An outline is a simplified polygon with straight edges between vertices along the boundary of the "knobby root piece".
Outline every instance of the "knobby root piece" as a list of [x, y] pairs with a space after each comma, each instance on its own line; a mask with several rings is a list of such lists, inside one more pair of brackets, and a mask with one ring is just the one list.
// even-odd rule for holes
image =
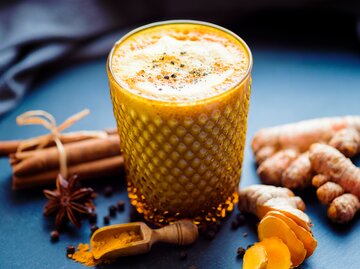
[[277, 186], [281, 185], [281, 181], [283, 173], [292, 162], [296, 159], [298, 155], [297, 151], [290, 149], [286, 149], [278, 152], [269, 158], [268, 158], [259, 165], [257, 172], [263, 183]]
[[294, 193], [290, 190], [286, 188], [272, 186], [268, 185], [255, 184], [244, 188], [239, 191], [239, 201], [238, 206], [240, 211], [255, 214], [257, 213], [257, 206], [265, 204], [269, 200], [273, 198], [277, 198], [282, 197], [286, 198], [295, 197]]
[[309, 120], [262, 129], [255, 134], [252, 143], [252, 148], [255, 154], [263, 147], [272, 147], [278, 150], [291, 148], [296, 150], [299, 152], [305, 152], [313, 143], [322, 142], [328, 143], [334, 136], [338, 132], [343, 129], [352, 128], [360, 132], [360, 116], [343, 116], [345, 117], [323, 118]]
[[309, 158], [308, 152], [305, 152], [295, 159], [286, 169], [283, 173], [281, 177], [281, 185], [288, 188], [293, 189], [303, 189], [311, 184], [311, 180], [313, 173], [311, 168], [311, 164]]
[[256, 162], [258, 165], [260, 164], [267, 159], [276, 153], [276, 149], [274, 147], [268, 146], [270, 147], [264, 147], [259, 150], [256, 154], [255, 156]]
[[266, 238], [260, 242], [256, 244], [264, 247], [266, 251], [268, 257], [268, 261], [266, 269], [289, 269], [291, 266], [291, 255], [289, 249], [285, 243], [283, 241], [276, 237], [272, 237], [270, 238]]
[[359, 153], [360, 153], [360, 135], [359, 131], [353, 128], [348, 128], [342, 130], [335, 134], [333, 138], [330, 140], [329, 145], [332, 146], [337, 149], [341, 152], [346, 156], [348, 157], [352, 157]]
[[318, 188], [330, 180], [329, 179], [328, 177], [324, 175], [318, 174], [319, 175], [315, 175], [312, 180], [312, 185], [317, 188]]
[[313, 169], [316, 173], [321, 174], [329, 178], [329, 180], [338, 184], [343, 188], [345, 192], [351, 193], [360, 198], [360, 169], [353, 164], [350, 159], [346, 158], [343, 154], [336, 149], [330, 146], [323, 144], [316, 143], [311, 146], [309, 156], [311, 164]]
[[[271, 184], [279, 186], [284, 186], [293, 189], [301, 189], [311, 185], [311, 167], [306, 157], [310, 146], [315, 143], [327, 143], [336, 148], [346, 156], [351, 157], [360, 153], [360, 116], [347, 116], [345, 117], [316, 119], [299, 122], [260, 130], [256, 133], [252, 142], [252, 147], [258, 166], [259, 164], [258, 173], [260, 177], [265, 184]], [[294, 152], [299, 156], [294, 157]]]
[[293, 209], [298, 209], [302, 211], [305, 211], [306, 207], [305, 208], [305, 204], [302, 199], [298, 196], [293, 196], [295, 197], [290, 197], [286, 198], [282, 197], [276, 197], [269, 200], [265, 203], [264, 202], [264, 206], [266, 206], [270, 208], [272, 207], [276, 207], [289, 206], [295, 208]]
[[314, 176], [313, 183], [317, 188], [318, 186], [317, 195], [320, 201], [325, 204], [331, 203], [328, 209], [328, 215], [331, 220], [338, 223], [345, 223], [351, 220], [360, 209], [360, 168], [356, 167], [352, 162], [336, 149], [328, 145], [316, 143], [312, 145], [309, 152], [309, 157], [313, 170], [320, 175]]
[[308, 216], [303, 212], [305, 209], [305, 205], [301, 198], [294, 195], [292, 191], [286, 188], [264, 185], [252, 185], [240, 190], [239, 195], [239, 201], [238, 206], [240, 211], [250, 213], [257, 215], [259, 219], [263, 218], [266, 214], [268, 212], [272, 210], [276, 210], [281, 212], [291, 218], [302, 227], [309, 231], [311, 226], [311, 222]]
[[355, 215], [360, 209], [360, 203], [359, 199], [355, 195], [347, 193], [348, 194], [343, 194], [333, 200], [328, 209], [328, 217], [333, 221], [337, 223], [344, 223], [348, 222], [353, 219]]
[[330, 181], [325, 183], [318, 188], [316, 192], [318, 198], [321, 203], [325, 205], [329, 205], [335, 198], [343, 194], [344, 192], [343, 188], [338, 184]]
[[248, 249], [245, 253], [243, 261], [243, 269], [265, 269], [267, 268], [268, 260], [268, 256], [264, 247], [258, 244], [254, 244], [253, 246]]
[[310, 257], [313, 253], [317, 246], [317, 242], [311, 233], [300, 226], [296, 223], [290, 218], [278, 211], [269, 211], [266, 216], [271, 216], [276, 217], [284, 221], [290, 228], [295, 234], [299, 240], [303, 243], [305, 248], [307, 252], [306, 254], [306, 258]]
[[299, 240], [295, 234], [287, 224], [282, 220], [276, 217], [272, 216], [265, 216], [260, 222], [258, 228], [258, 236], [261, 242], [266, 238], [277, 237], [283, 241], [287, 246], [291, 254], [291, 258], [292, 264], [295, 267], [301, 264], [304, 260], [306, 256], [306, 250], [303, 243]]

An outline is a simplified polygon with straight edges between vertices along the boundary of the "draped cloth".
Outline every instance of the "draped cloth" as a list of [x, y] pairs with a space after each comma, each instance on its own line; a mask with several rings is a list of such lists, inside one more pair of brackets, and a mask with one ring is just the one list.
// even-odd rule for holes
[[[119, 1], [101, 0], [37, 0], [27, 1], [6, 1], [0, 4], [0, 116], [16, 106], [31, 88], [35, 80], [44, 77], [49, 66], [53, 70], [60, 70], [65, 64], [106, 56], [114, 43], [118, 39], [129, 29], [137, 25], [153, 21], [176, 18], [189, 18], [206, 20], [217, 23], [233, 22], [245, 15], [257, 10], [266, 10], [271, 7], [294, 8], [292, 1], [280, 0], [263, 1], [259, 0], [243, 1], [224, 0], [220, 1], [202, 0], [195, 1], [191, 0], [126, 0]], [[320, 5], [329, 1], [325, 0], [300, 0], [295, 4], [304, 7], [311, 5]], [[340, 1], [342, 6], [339, 10], [352, 12], [356, 10], [360, 11], [360, 5], [357, 4], [353, 7], [344, 5], [344, 1]], [[360, 20], [356, 31], [360, 37]]]

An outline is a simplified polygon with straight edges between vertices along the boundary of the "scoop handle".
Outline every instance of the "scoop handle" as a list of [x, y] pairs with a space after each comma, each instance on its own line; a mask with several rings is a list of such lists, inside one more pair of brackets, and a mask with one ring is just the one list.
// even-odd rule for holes
[[159, 241], [172, 244], [183, 245], [188, 245], [193, 243], [197, 240], [198, 236], [198, 229], [196, 225], [192, 221], [188, 220], [181, 220], [174, 223], [159, 229], [153, 231], [153, 236], [154, 242]]

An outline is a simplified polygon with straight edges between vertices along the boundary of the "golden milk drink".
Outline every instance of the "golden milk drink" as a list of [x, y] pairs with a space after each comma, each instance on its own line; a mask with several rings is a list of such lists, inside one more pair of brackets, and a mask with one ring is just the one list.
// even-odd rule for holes
[[148, 25], [135, 30], [124, 37], [115, 44], [109, 56], [107, 67], [114, 113], [117, 122], [127, 175], [128, 192], [131, 203], [146, 219], [161, 225], [183, 218], [192, 218], [196, 224], [205, 224], [226, 216], [227, 212], [231, 211], [238, 198], [237, 191], [240, 179], [247, 125], [247, 119], [250, 95], [252, 58], [251, 53], [245, 42], [233, 33], [216, 25], [194, 21], [168, 21]]

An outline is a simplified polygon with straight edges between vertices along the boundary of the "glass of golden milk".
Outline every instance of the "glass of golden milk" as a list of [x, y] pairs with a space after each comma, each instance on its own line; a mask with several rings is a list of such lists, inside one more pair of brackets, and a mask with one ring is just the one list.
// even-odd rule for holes
[[189, 218], [201, 225], [217, 221], [231, 211], [237, 201], [246, 134], [251, 82], [252, 56], [250, 50], [244, 41], [234, 33], [217, 25], [203, 22], [187, 21], [167, 21], [146, 25], [131, 32], [116, 42], [109, 55], [107, 66], [112, 102], [125, 161], [129, 197], [132, 205], [149, 221], [162, 225], [184, 218]]

